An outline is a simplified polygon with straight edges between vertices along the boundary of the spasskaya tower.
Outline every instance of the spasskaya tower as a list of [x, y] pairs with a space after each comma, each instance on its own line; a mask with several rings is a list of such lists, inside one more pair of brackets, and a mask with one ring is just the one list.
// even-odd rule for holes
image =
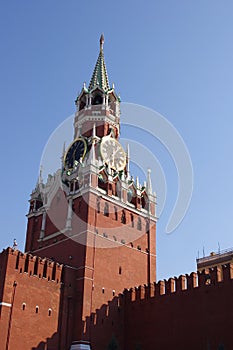
[[45, 257], [63, 265], [63, 299], [61, 313], [67, 316], [65, 335], [66, 340], [60, 349], [89, 349], [94, 340], [88, 318], [105, 303], [124, 290], [133, 286], [148, 284], [155, 280], [156, 262], [155, 236], [156, 228], [156, 198], [152, 190], [150, 171], [148, 171], [147, 181], [142, 185], [131, 177], [129, 163], [129, 148], [125, 151], [120, 142], [120, 98], [116, 93], [114, 85], [110, 86], [103, 52], [104, 38], [101, 34], [99, 55], [89, 85], [84, 84], [80, 93], [75, 102], [76, 108], [74, 123], [74, 138], [69, 147], [64, 151], [61, 169], [58, 169], [54, 175], [49, 175], [45, 184], [40, 177], [30, 199], [30, 204], [25, 251], [34, 255]]

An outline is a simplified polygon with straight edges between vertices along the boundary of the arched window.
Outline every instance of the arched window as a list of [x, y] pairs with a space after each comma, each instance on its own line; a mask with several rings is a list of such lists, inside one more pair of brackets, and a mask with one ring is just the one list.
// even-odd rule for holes
[[121, 221], [121, 223], [126, 224], [126, 215], [124, 210], [122, 210]]
[[150, 230], [150, 227], [148, 219], [146, 222], [146, 233], [148, 234]]
[[39, 312], [39, 306], [36, 306], [36, 314], [40, 313]]
[[50, 307], [48, 310], [48, 316], [51, 316], [52, 312], [52, 309]]
[[131, 227], [134, 227], [134, 218], [133, 214], [130, 214], [131, 222]]
[[114, 210], [115, 218], [116, 222], [118, 219], [118, 215], [117, 208], [118, 207], [114, 206]]
[[105, 203], [104, 210], [104, 216], [109, 216], [109, 207], [108, 203]]
[[141, 219], [139, 216], [137, 224], [137, 229], [141, 231], [142, 229]]
[[127, 198], [128, 202], [132, 202], [131, 201], [133, 197], [133, 192], [130, 188], [127, 193]]
[[22, 307], [23, 312], [26, 308], [26, 303], [23, 303], [22, 306]]
[[102, 96], [98, 95], [96, 95], [93, 99], [93, 105], [99, 105], [103, 103], [103, 99]]
[[97, 198], [97, 213], [100, 213], [100, 200], [101, 199]]
[[86, 98], [87, 97], [83, 96], [79, 104], [79, 110], [81, 110], [85, 108], [86, 104]]

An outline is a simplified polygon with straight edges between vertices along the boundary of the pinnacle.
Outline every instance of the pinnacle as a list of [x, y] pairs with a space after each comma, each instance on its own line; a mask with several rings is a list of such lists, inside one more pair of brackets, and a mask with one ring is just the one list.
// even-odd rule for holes
[[98, 86], [105, 91], [109, 90], [110, 88], [106, 66], [104, 56], [103, 46], [104, 42], [104, 35], [102, 34], [100, 38], [100, 50], [94, 70], [89, 86], [89, 90], [91, 90]]

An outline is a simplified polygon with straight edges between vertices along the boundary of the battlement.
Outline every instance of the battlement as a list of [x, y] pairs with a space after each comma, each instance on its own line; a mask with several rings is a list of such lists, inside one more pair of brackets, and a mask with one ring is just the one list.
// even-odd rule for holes
[[103, 304], [100, 309], [97, 309], [95, 313], [92, 313], [90, 317], [87, 317], [87, 322], [91, 322], [94, 326], [98, 324], [103, 324], [104, 321], [115, 319], [119, 317], [117, 311], [119, 311], [132, 302], [136, 302], [146, 300], [157, 300], [160, 298], [168, 297], [172, 295], [179, 295], [182, 299], [182, 294], [186, 293], [202, 291], [206, 288], [213, 288], [217, 289], [221, 285], [226, 285], [233, 280], [233, 264], [227, 264], [220, 267], [215, 267], [198, 272], [194, 272], [176, 277], [169, 278], [168, 280], [162, 280], [152, 283], [149, 285], [142, 285], [129, 289], [125, 289], [122, 293], [115, 297], [106, 304]]
[[[93, 342], [100, 343], [102, 348], [105, 348], [115, 340], [112, 334], [116, 336], [119, 345], [125, 343], [127, 348], [134, 348], [135, 340], [138, 344], [145, 343], [147, 349], [152, 349], [151, 344], [156, 347], [165, 349], [176, 348], [185, 339], [186, 348], [191, 349], [198, 349], [201, 343], [208, 344], [209, 339], [213, 340], [217, 329], [223, 333], [218, 334], [214, 344], [221, 344], [223, 338], [225, 343], [228, 339], [227, 336], [232, 325], [229, 321], [229, 327], [227, 330], [224, 320], [232, 314], [232, 307], [231, 297], [233, 282], [233, 264], [228, 263], [218, 267], [209, 268], [199, 272], [194, 272], [163, 280], [146, 285], [142, 285], [129, 289], [125, 289], [122, 293], [110, 300], [86, 318], [86, 331], [90, 325]], [[209, 323], [210, 315], [212, 327], [208, 328], [208, 338], [203, 337], [203, 328]], [[194, 330], [196, 335], [194, 341], [192, 337]], [[189, 344], [189, 339], [192, 339], [193, 346]], [[173, 322], [175, 314], [177, 322]], [[221, 331], [220, 324], [224, 325]], [[188, 333], [187, 340], [184, 335]], [[124, 327], [124, 331], [122, 334], [122, 327]], [[103, 341], [103, 331], [105, 343]], [[172, 335], [168, 337], [168, 333]]]
[[219, 284], [224, 284], [230, 282], [233, 278], [233, 263], [228, 263], [230, 264], [225, 264], [220, 267], [215, 266], [214, 268], [205, 269], [200, 272], [193, 272], [189, 274], [181, 275], [178, 277], [169, 278], [168, 280], [161, 280], [157, 282], [152, 283], [149, 285], [142, 285], [129, 289], [124, 289], [124, 295], [127, 300], [130, 301], [142, 300], [145, 299], [170, 295], [174, 293], [182, 293], [186, 291], [190, 291], [203, 288], [210, 287], [215, 287]]
[[9, 247], [0, 254], [0, 257], [4, 255], [7, 257], [7, 263], [9, 268], [12, 268], [20, 274], [28, 274], [28, 276], [35, 276], [39, 278], [44, 279], [48, 281], [53, 281], [57, 283], [61, 283], [61, 277], [62, 273], [63, 265], [62, 265], [51, 260], [52, 259], [38, 257], [28, 253], [22, 253], [21, 251], [13, 249]]

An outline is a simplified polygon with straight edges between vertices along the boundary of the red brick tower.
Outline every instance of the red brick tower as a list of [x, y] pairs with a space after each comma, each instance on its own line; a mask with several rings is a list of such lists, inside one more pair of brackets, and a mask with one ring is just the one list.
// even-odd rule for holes
[[71, 321], [69, 332], [69, 343], [72, 349], [89, 349], [89, 345], [93, 340], [86, 321], [93, 312], [126, 288], [149, 283], [155, 280], [156, 261], [155, 246], [156, 217], [155, 206], [155, 196], [152, 192], [151, 180], [149, 170], [147, 181], [143, 186], [133, 180], [129, 173], [129, 151], [125, 152], [119, 141], [120, 99], [116, 94], [114, 86], [110, 87], [103, 52], [104, 36], [100, 37], [100, 51], [89, 86], [84, 85], [81, 92], [75, 101], [77, 109], [74, 121], [74, 140], [64, 154], [62, 169], [58, 170], [55, 175], [49, 177], [45, 185], [40, 178], [35, 189], [31, 195], [25, 251], [42, 257], [46, 257], [64, 265], [64, 271], [71, 271], [73, 278], [64, 277], [65, 288], [70, 288], [70, 292], [64, 293], [63, 312], [67, 317], [69, 308]]

